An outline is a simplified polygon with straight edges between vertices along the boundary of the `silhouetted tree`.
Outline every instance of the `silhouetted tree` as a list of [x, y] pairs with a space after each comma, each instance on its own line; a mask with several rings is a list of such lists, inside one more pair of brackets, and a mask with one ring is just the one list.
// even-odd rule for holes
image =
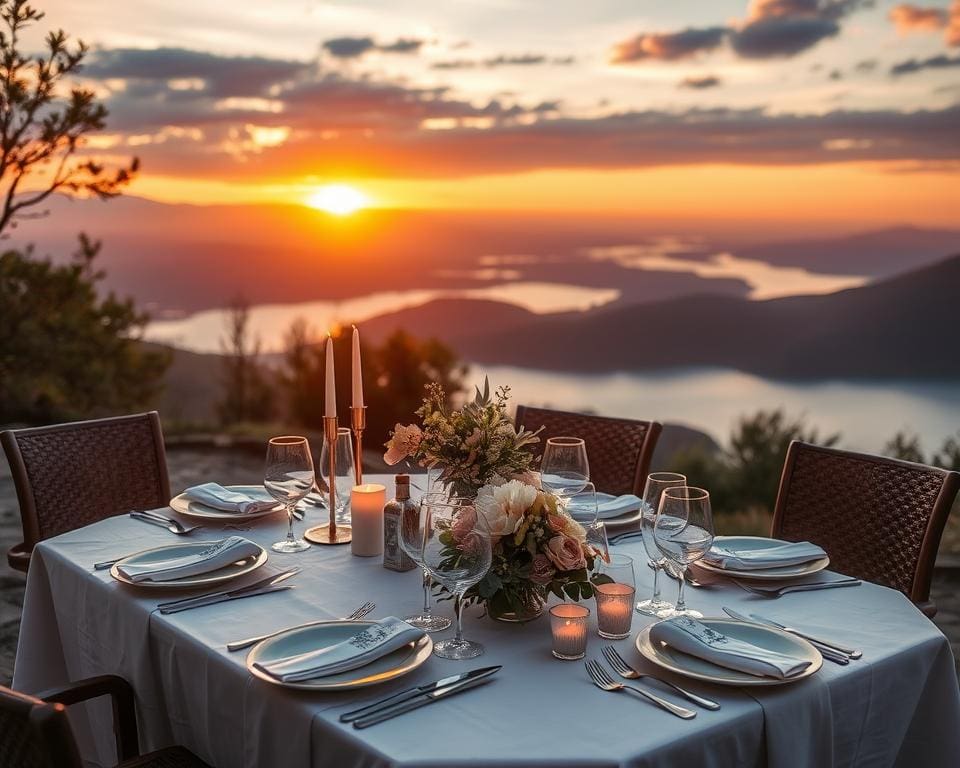
[[161, 378], [169, 362], [169, 354], [137, 343], [149, 317], [137, 311], [131, 300], [120, 300], [111, 293], [100, 299], [96, 285], [104, 275], [93, 267], [100, 245], [81, 235], [80, 247], [70, 264], [56, 266], [49, 260], [32, 258], [29, 250], [25, 253], [11, 250], [0, 255], [0, 422], [39, 423], [123, 412], [147, 406], [163, 384]]
[[960, 430], [957, 433], [946, 438], [940, 450], [936, 453], [932, 459], [932, 464], [949, 470], [960, 471]]
[[918, 435], [900, 431], [893, 438], [886, 443], [882, 450], [883, 455], [898, 459], [920, 463], [925, 463], [925, 459], [921, 447]]
[[32, 58], [19, 50], [21, 34], [27, 26], [42, 19], [44, 14], [30, 6], [25, 0], [0, 0], [0, 237], [15, 226], [18, 218], [34, 218], [45, 215], [44, 211], [31, 210], [55, 192], [93, 195], [103, 199], [116, 196], [138, 171], [138, 161], [135, 157], [127, 166], [112, 171], [88, 156], [78, 157], [84, 135], [104, 128], [108, 110], [96, 100], [94, 91], [79, 87], [65, 87], [65, 81], [77, 74], [88, 49], [82, 41], [71, 47], [63, 30], [48, 33], [45, 40], [45, 52]]
[[252, 336], [249, 329], [249, 305], [242, 297], [232, 300], [227, 321], [227, 337], [220, 340], [223, 357], [223, 398], [218, 405], [218, 414], [222, 424], [227, 425], [244, 422], [260, 422], [268, 420], [272, 414], [274, 394], [264, 375], [259, 363], [260, 349], [260, 340], [258, 336]]
[[318, 430], [322, 429], [323, 401], [323, 343], [312, 331], [307, 321], [299, 316], [292, 322], [285, 335], [285, 345], [284, 369], [281, 375], [281, 382], [286, 392], [289, 414], [293, 424]]

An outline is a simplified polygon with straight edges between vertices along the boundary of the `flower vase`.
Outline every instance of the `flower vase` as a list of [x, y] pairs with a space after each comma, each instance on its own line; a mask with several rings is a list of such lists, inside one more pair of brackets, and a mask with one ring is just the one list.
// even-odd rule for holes
[[506, 600], [498, 593], [486, 602], [486, 610], [493, 620], [508, 623], [525, 623], [540, 617], [543, 613], [545, 608], [545, 600], [537, 595], [530, 596], [519, 609], [515, 607], [510, 607]]

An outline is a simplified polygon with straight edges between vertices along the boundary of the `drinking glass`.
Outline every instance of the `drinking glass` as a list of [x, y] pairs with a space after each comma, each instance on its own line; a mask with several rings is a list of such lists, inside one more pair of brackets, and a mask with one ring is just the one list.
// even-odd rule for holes
[[654, 538], [661, 553], [674, 564], [679, 585], [678, 600], [675, 608], [659, 613], [661, 617], [684, 616], [702, 619], [702, 614], [685, 606], [684, 596], [685, 573], [689, 564], [698, 560], [710, 549], [714, 538], [714, 527], [709, 493], [701, 488], [684, 486], [665, 489], [662, 495], [654, 529]]
[[425, 494], [419, 504], [404, 511], [404, 516], [401, 522], [399, 539], [401, 548], [420, 566], [422, 572], [423, 594], [423, 609], [421, 613], [403, 618], [408, 623], [427, 632], [436, 632], [446, 630], [452, 625], [452, 621], [447, 617], [434, 614], [431, 607], [431, 597], [432, 579], [430, 573], [423, 565], [424, 533], [425, 515], [423, 511], [423, 499], [434, 497], [439, 501], [447, 500], [446, 494]]
[[592, 548], [597, 555], [605, 561], [609, 561], [609, 544], [604, 523], [598, 519], [598, 499], [594, 484], [587, 481], [581, 490], [570, 495], [560, 496], [560, 502], [564, 508], [576, 522], [580, 523], [586, 533], [586, 541]]
[[264, 486], [270, 495], [285, 506], [288, 518], [288, 528], [285, 540], [273, 544], [271, 548], [279, 553], [294, 553], [307, 549], [310, 545], [302, 538], [295, 537], [293, 533], [294, 511], [296, 506], [311, 490], [315, 481], [313, 460], [307, 438], [299, 436], [282, 436], [269, 439], [265, 465]]
[[575, 437], [553, 437], [547, 439], [541, 463], [541, 482], [543, 489], [561, 496], [571, 495], [582, 491], [589, 480], [589, 467], [584, 439]]
[[637, 604], [636, 611], [648, 615], [658, 615], [661, 611], [670, 610], [674, 606], [661, 598], [659, 575], [663, 567], [663, 560], [654, 538], [654, 527], [662, 493], [667, 488], [687, 486], [687, 478], [682, 474], [666, 472], [649, 473], [645, 486], [641, 508], [642, 540], [654, 572], [653, 592], [651, 598]]
[[464, 639], [462, 631], [463, 594], [482, 579], [490, 567], [492, 557], [491, 538], [485, 522], [477, 513], [472, 500], [455, 497], [444, 501], [433, 498], [424, 499], [422, 506], [424, 513], [424, 544], [422, 552], [423, 563], [433, 578], [454, 594], [456, 621], [456, 637], [435, 643], [433, 652], [439, 657], [456, 660], [475, 658], [485, 652], [482, 644]]
[[[346, 525], [350, 523], [350, 514], [348, 505], [352, 488], [356, 485], [352, 432], [349, 428], [338, 428], [337, 432], [335, 465], [336, 477], [335, 481], [336, 497], [336, 523]], [[320, 473], [330, 489], [329, 442], [324, 439], [320, 460]]]

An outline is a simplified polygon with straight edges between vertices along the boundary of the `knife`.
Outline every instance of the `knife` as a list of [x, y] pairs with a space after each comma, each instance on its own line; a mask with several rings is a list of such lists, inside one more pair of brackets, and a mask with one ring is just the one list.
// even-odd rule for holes
[[189, 605], [195, 603], [201, 603], [213, 599], [235, 596], [243, 592], [255, 590], [262, 587], [274, 586], [300, 572], [301, 567], [294, 567], [287, 571], [267, 576], [248, 585], [230, 590], [219, 591], [197, 596], [160, 603], [156, 606], [162, 610]]
[[496, 666], [482, 676], [478, 676], [452, 684], [424, 694], [420, 697], [396, 704], [352, 722], [355, 729], [363, 729], [390, 719], [399, 715], [433, 703], [447, 697], [489, 682], [492, 674], [502, 667]]
[[270, 586], [251, 591], [247, 590], [234, 594], [228, 594], [215, 598], [213, 598], [206, 602], [191, 603], [186, 605], [173, 605], [175, 606], [160, 609], [160, 613], [166, 615], [177, 613], [195, 608], [218, 604], [224, 602], [293, 589], [295, 585], [282, 585], [278, 586]]
[[862, 658], [862, 651], [858, 649], [852, 649], [834, 642], [824, 640], [800, 631], [794, 628], [783, 625], [771, 619], [766, 618], [756, 614], [750, 614], [751, 618], [759, 622], [790, 632], [811, 642], [834, 649], [839, 652], [847, 655], [854, 659], [858, 659]]
[[339, 720], [346, 723], [371, 715], [379, 711], [424, 694], [430, 693], [444, 687], [468, 680], [486, 676], [499, 670], [501, 666], [492, 666], [477, 669], [404, 690], [372, 703], [340, 715]]
[[[834, 648], [820, 644], [807, 638], [803, 638], [812, 644], [821, 654], [824, 658], [841, 665], [849, 665], [850, 657], [846, 654]], [[763, 623], [745, 616], [727, 607], [721, 609], [730, 617], [738, 621], [759, 626], [770, 626]]]

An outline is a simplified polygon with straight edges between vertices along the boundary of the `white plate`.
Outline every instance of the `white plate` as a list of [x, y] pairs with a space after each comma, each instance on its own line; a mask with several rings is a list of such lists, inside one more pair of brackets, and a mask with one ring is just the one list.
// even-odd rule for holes
[[[642, 515], [642, 506], [641, 508], [616, 517], [608, 518], [603, 518], [597, 517], [599, 521], [604, 523], [607, 528], [616, 528], [635, 524], [641, 521]], [[614, 499], [618, 497], [606, 493], [596, 492], [598, 505]]]
[[[751, 570], [740, 570], [716, 567], [702, 560], [696, 561], [693, 565], [708, 572], [732, 577], [765, 581], [791, 579], [809, 575], [822, 571], [829, 565], [830, 559], [825, 556], [819, 559], [802, 564]], [[781, 540], [763, 537], [745, 536], [719, 536], [714, 539], [714, 545], [721, 545], [730, 549], [747, 550], [765, 548], [785, 543]]]
[[641, 630], [636, 639], [636, 647], [642, 656], [657, 666], [686, 677], [724, 685], [743, 686], [772, 686], [792, 683], [810, 676], [819, 670], [823, 662], [821, 654], [808, 641], [778, 629], [727, 619], [706, 618], [701, 620], [702, 624], [730, 637], [749, 642], [769, 650], [791, 655], [812, 662], [803, 672], [788, 679], [758, 676], [719, 666], [661, 644], [656, 647], [651, 641], [649, 635], [652, 624]]
[[282, 658], [331, 646], [348, 639], [363, 629], [377, 623], [370, 621], [333, 620], [335, 621], [319, 622], [295, 629], [260, 642], [249, 653], [246, 660], [247, 669], [255, 676], [272, 684], [295, 689], [320, 691], [358, 688], [382, 683], [407, 674], [422, 665], [432, 655], [433, 643], [428, 634], [417, 640], [360, 668], [309, 680], [284, 683], [266, 674], [252, 665], [256, 662], [265, 663]]
[[129, 556], [113, 565], [110, 572], [113, 578], [123, 583], [138, 587], [172, 589], [184, 589], [201, 586], [208, 586], [226, 582], [251, 572], [263, 565], [268, 560], [268, 553], [261, 547], [258, 554], [230, 564], [213, 572], [178, 580], [159, 582], [148, 581], [134, 582], [119, 572], [118, 566], [125, 564], [149, 564], [172, 558], [197, 553], [209, 547], [216, 542], [197, 542], [175, 544], [146, 550]]
[[[238, 514], [215, 509], [199, 502], [187, 499], [185, 495], [181, 493], [170, 501], [169, 505], [174, 511], [187, 517], [220, 522], [228, 521], [233, 522], [255, 519], [276, 513], [283, 510], [283, 506], [277, 502], [276, 507], [252, 514]], [[253, 485], [239, 485], [237, 486], [225, 486], [229, 490], [244, 493], [255, 499], [271, 500], [270, 496], [263, 486]]]

